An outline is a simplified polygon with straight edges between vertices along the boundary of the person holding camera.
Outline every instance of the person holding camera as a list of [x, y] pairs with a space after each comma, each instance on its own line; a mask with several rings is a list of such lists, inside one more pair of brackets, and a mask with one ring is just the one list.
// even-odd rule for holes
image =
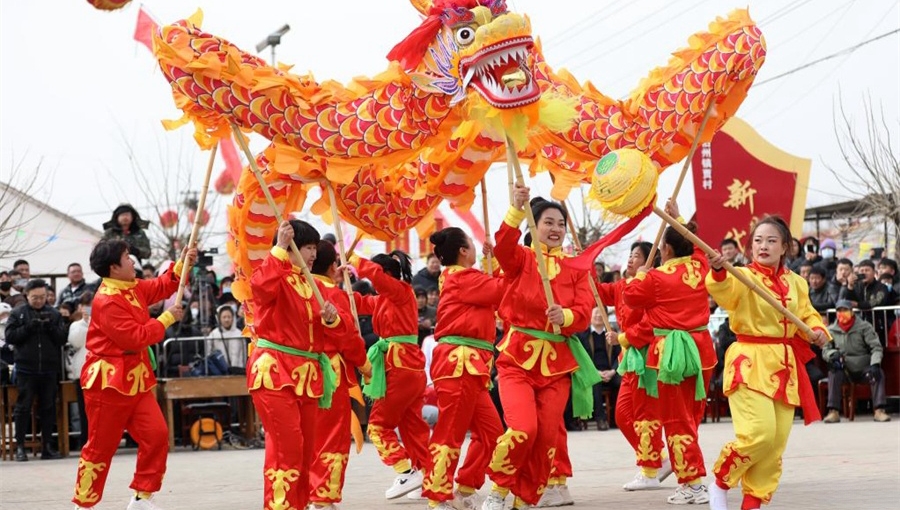
[[25, 449], [25, 435], [30, 423], [33, 400], [38, 396], [41, 434], [43, 444], [42, 459], [57, 459], [61, 456], [52, 445], [53, 432], [56, 421], [56, 402], [61, 371], [61, 348], [67, 341], [67, 326], [60, 314], [47, 301], [48, 285], [44, 280], [37, 279], [28, 281], [24, 289], [28, 303], [13, 309], [6, 327], [6, 342], [13, 347], [18, 395], [14, 413], [16, 443], [17, 447], [15, 461], [28, 461]]
[[823, 349], [822, 358], [830, 364], [828, 376], [828, 415], [822, 420], [826, 423], [839, 423], [842, 395], [842, 386], [846, 377], [856, 382], [866, 382], [870, 384], [874, 408], [874, 420], [878, 422], [890, 421], [890, 416], [885, 412], [886, 399], [884, 375], [881, 365], [883, 349], [872, 324], [857, 318], [853, 313], [853, 304], [845, 299], [836, 303], [837, 321], [828, 327], [833, 338]]
[[867, 310], [875, 307], [889, 305], [890, 289], [880, 282], [877, 278], [875, 264], [869, 259], [861, 261], [857, 266], [856, 271], [847, 277], [847, 284], [841, 291], [838, 299], [853, 302], [858, 309]]

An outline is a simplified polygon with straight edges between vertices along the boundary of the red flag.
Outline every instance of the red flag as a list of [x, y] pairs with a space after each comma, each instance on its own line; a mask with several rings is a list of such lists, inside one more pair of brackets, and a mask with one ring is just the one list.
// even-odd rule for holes
[[160, 27], [142, 5], [139, 10], [134, 34], [133, 37], [136, 41], [144, 45], [148, 50], [153, 51], [152, 40], [152, 34]]
[[575, 257], [566, 258], [561, 261], [561, 264], [573, 269], [585, 271], [591, 269], [596, 258], [601, 253], [603, 249], [616, 243], [636, 228], [641, 221], [649, 215], [652, 210], [652, 206], [657, 201], [655, 196], [648, 206], [637, 215], [619, 226], [615, 229], [601, 238], [590, 246], [585, 248], [581, 254]]

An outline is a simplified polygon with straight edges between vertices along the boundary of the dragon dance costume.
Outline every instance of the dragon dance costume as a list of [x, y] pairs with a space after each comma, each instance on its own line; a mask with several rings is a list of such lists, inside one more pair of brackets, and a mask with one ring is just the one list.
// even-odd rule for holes
[[[727, 350], [723, 378], [723, 390], [729, 401], [736, 439], [724, 446], [713, 470], [718, 488], [727, 490], [741, 483], [744, 495], [742, 508], [759, 508], [760, 503], [768, 503], [777, 488], [782, 470], [781, 460], [793, 422], [795, 407], [802, 406], [807, 425], [821, 418], [804, 364], [814, 357], [808, 341], [796, 326], [729, 273], [722, 270], [711, 272], [706, 279], [707, 288], [718, 304], [729, 312], [730, 326], [738, 340]], [[807, 283], [803, 278], [780, 265], [775, 269], [754, 262], [747, 267], [737, 269], [778, 300], [813, 330], [820, 330], [830, 337], [820, 317], [810, 303]]]
[[[620, 358], [620, 373], [622, 377], [615, 409], [616, 423], [636, 455], [636, 464], [646, 478], [655, 478], [665, 458], [663, 436], [663, 432], [660, 427], [659, 400], [648, 397], [646, 388], [639, 384], [639, 378], [644, 372], [638, 373], [639, 368], [623, 366], [622, 362], [631, 348], [640, 349], [634, 345], [648, 346], [652, 341], [654, 333], [645, 318], [645, 310], [641, 308], [631, 308], [625, 305], [624, 288], [634, 279], [624, 278], [614, 283], [597, 283], [598, 292], [603, 303], [613, 303], [617, 321], [622, 331], [618, 338], [623, 349]], [[640, 409], [642, 419], [637, 419], [637, 409]]]
[[91, 508], [101, 500], [112, 459], [126, 429], [139, 445], [136, 469], [130, 486], [144, 499], [160, 489], [165, 472], [168, 449], [168, 429], [153, 391], [156, 382], [147, 348], [163, 340], [166, 329], [177, 321], [168, 310], [155, 320], [150, 318], [148, 306], [172, 296], [178, 290], [181, 262], [154, 279], [126, 282], [104, 277], [92, 303], [93, 311], [86, 342], [87, 354], [80, 380], [84, 395], [86, 413], [90, 423], [87, 442], [80, 454], [73, 503], [83, 508]]
[[301, 270], [290, 262], [287, 251], [276, 245], [251, 277], [256, 315], [257, 344], [248, 361], [247, 383], [249, 391], [266, 432], [264, 472], [264, 509], [279, 510], [290, 508], [304, 509], [309, 501], [310, 468], [315, 448], [316, 423], [320, 408], [331, 407], [336, 378], [330, 359], [325, 353], [325, 327], [333, 329], [332, 334], [348, 338], [355, 333], [352, 317], [338, 309], [338, 318], [331, 324], [325, 324], [320, 315], [321, 309], [313, 294], [312, 285], [317, 285], [324, 296], [328, 290], [319, 282], [306, 280]]
[[488, 471], [498, 493], [510, 491], [527, 504], [537, 504], [545, 488], [557, 449], [558, 426], [572, 386], [576, 416], [590, 413], [592, 409], [591, 386], [599, 381], [599, 377], [582, 345], [574, 334], [587, 328], [593, 304], [586, 273], [564, 267], [559, 262], [563, 255], [561, 249], [544, 250], [555, 303], [563, 306], [565, 319], [560, 334], [554, 334], [546, 318], [547, 305], [534, 251], [518, 244], [520, 233], [518, 228], [526, 213], [522, 211], [512, 207], [495, 236], [496, 244], [494, 253], [504, 271], [508, 286], [499, 310], [500, 316], [511, 327], [499, 347], [500, 354], [497, 360], [501, 400], [508, 429], [498, 440]]
[[[310, 471], [310, 502], [321, 504], [340, 503], [350, 453], [351, 419], [351, 403], [350, 389], [359, 387], [355, 370], [358, 368], [364, 373], [370, 372], [371, 365], [366, 356], [365, 344], [355, 329], [346, 336], [336, 329], [326, 329], [324, 351], [336, 375], [335, 389], [330, 409], [320, 409], [317, 420], [313, 461]], [[329, 278], [321, 275], [314, 275], [323, 289], [323, 298], [348, 317], [352, 316], [348, 295]]]
[[[380, 337], [379, 341], [369, 349], [367, 355], [373, 366], [371, 383], [366, 385], [363, 392], [375, 400], [369, 417], [368, 434], [384, 464], [392, 467], [398, 474], [427, 468], [431, 459], [427, 449], [430, 430], [422, 415], [426, 382], [424, 355], [417, 344], [418, 324], [418, 307], [413, 290], [410, 284], [386, 274], [380, 265], [364, 259], [353, 257], [352, 263], [358, 268], [360, 277], [370, 279], [378, 293], [377, 297], [356, 295], [358, 314], [372, 316], [373, 329]], [[401, 446], [396, 429], [404, 439]]]
[[[636, 421], [643, 423], [641, 429], [655, 432], [664, 430], [674, 473], [681, 485], [699, 486], [706, 473], [697, 430], [705, 412], [706, 390], [717, 360], [713, 343], [707, 329], [709, 317], [708, 295], [703, 281], [710, 267], [704, 254], [696, 247], [692, 255], [670, 259], [657, 268], [646, 273], [640, 272], [623, 288], [624, 304], [636, 310], [644, 309], [644, 319], [653, 329], [652, 335], [629, 338], [631, 345], [623, 360], [624, 370], [635, 372], [646, 392], [635, 392], [633, 400]], [[658, 416], [647, 410], [653, 409], [651, 401], [658, 398]]]
[[[439, 412], [429, 448], [432, 455], [430, 468], [423, 482], [423, 493], [433, 504], [454, 499], [453, 478], [455, 473], [458, 491], [462, 497], [471, 495], [483, 485], [487, 468], [497, 439], [502, 434], [502, 424], [489, 392], [495, 335], [495, 312], [503, 296], [505, 285], [503, 277], [492, 277], [476, 269], [450, 265], [443, 271], [440, 281], [440, 298], [434, 335], [437, 343], [432, 356], [431, 375], [437, 395]], [[468, 430], [472, 432], [464, 463], [456, 475], [463, 441]]]

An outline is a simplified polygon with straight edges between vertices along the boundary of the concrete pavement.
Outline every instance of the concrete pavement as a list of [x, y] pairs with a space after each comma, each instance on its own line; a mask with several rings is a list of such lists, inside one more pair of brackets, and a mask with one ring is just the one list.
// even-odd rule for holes
[[[857, 421], [828, 425], [817, 423], [805, 428], [797, 419], [783, 460], [784, 472], [779, 490], [768, 509], [900, 509], [900, 419], [895, 415], [891, 423], [875, 423], [870, 416], [859, 416]], [[181, 448], [169, 457], [167, 476], [155, 502], [166, 510], [254, 510], [262, 507], [262, 450], [193, 451]], [[667, 479], [661, 491], [627, 493], [620, 486], [634, 476], [633, 455], [618, 430], [602, 432], [590, 430], [570, 434], [569, 445], [576, 475], [568, 484], [576, 502], [574, 509], [671, 509], [664, 500], [675, 488], [674, 478]], [[30, 460], [26, 463], [0, 462], [0, 510], [69, 510], [78, 456], [57, 461]], [[424, 510], [427, 504], [404, 499], [386, 502], [382, 494], [393, 479], [393, 472], [381, 464], [371, 444], [367, 444], [360, 455], [353, 454], [349, 465], [342, 510]], [[125, 450], [114, 458], [104, 498], [95, 508], [99, 510], [124, 510], [131, 492], [128, 488], [136, 457], [136, 450]], [[701, 425], [700, 440], [708, 469], [714, 463], [720, 448], [733, 434], [730, 422]], [[729, 498], [732, 510], [740, 507], [740, 494], [736, 489]]]

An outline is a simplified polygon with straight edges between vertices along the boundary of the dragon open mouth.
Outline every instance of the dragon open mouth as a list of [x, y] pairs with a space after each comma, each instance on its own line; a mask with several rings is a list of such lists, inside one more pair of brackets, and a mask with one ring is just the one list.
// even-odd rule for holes
[[533, 39], [529, 37], [517, 37], [499, 42], [483, 48], [473, 55], [460, 60], [460, 68], [463, 78], [463, 88], [471, 83], [492, 106], [499, 108], [513, 108], [536, 102], [540, 97], [540, 91], [534, 82], [533, 75], [528, 63], [529, 51], [533, 45]]

